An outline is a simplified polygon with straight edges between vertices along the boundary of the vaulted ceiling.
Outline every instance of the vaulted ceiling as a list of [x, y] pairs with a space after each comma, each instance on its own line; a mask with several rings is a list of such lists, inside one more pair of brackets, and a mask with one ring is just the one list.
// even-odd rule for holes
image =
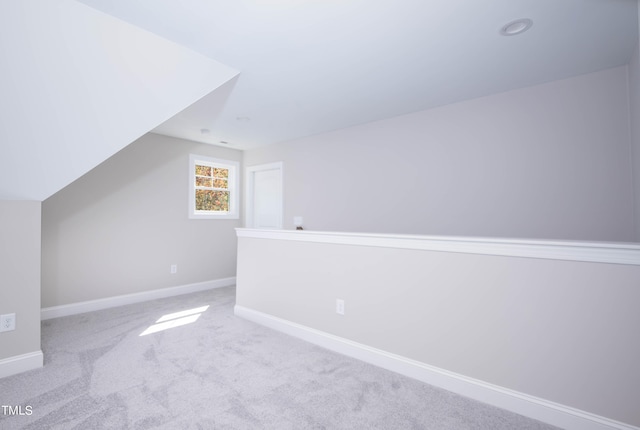
[[232, 79], [238, 72], [234, 69], [177, 44], [72, 0], [9, 0], [0, 2], [0, 200], [44, 200], [150, 130]]
[[[205, 100], [157, 128], [157, 132], [211, 143], [228, 142], [232, 147], [245, 148], [296, 138], [499, 92], [569, 77], [626, 64], [638, 39], [637, 0], [218, 0], [80, 0], [85, 3], [233, 67], [241, 72], [223, 105]], [[499, 31], [506, 23], [519, 18], [529, 18], [534, 22], [530, 30], [518, 36], [502, 36]], [[201, 134], [202, 128], [211, 130], [209, 134]]]
[[[638, 0], [108, 0], [5, 0], [0, 5], [0, 199], [26, 199], [43, 200], [148, 131], [242, 149], [301, 137], [487, 95], [627, 64], [638, 39]], [[534, 26], [519, 36], [502, 36], [499, 31], [506, 23], [519, 18], [531, 18]]]

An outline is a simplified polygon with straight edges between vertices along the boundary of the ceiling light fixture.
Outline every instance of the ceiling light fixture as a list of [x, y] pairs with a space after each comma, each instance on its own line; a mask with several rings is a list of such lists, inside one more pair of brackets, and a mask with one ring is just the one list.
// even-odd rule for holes
[[202, 135], [206, 135], [210, 134], [210, 129], [204, 128], [203, 127], [200, 131]]
[[512, 21], [508, 23], [501, 28], [500, 33], [504, 36], [511, 36], [520, 34], [528, 30], [533, 24], [532, 19], [520, 19]]

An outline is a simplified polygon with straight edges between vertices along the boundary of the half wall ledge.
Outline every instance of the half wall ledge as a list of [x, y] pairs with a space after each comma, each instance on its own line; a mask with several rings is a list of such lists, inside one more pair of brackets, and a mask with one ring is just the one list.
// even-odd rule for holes
[[352, 233], [238, 228], [236, 315], [335, 351], [448, 390], [568, 430], [640, 430], [640, 338], [636, 332], [640, 326], [640, 244], [596, 242]]
[[531, 258], [630, 265], [640, 265], [640, 244], [612, 242], [593, 242], [498, 238], [449, 236], [406, 235], [366, 233], [277, 230], [236, 228], [237, 236], [241, 237], [349, 245], [446, 252]]

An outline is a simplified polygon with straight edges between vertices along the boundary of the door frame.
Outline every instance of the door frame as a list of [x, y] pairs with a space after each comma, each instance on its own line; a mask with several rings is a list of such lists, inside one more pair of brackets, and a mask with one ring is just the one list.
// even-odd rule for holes
[[245, 178], [246, 189], [245, 192], [245, 228], [256, 228], [253, 226], [254, 196], [254, 190], [255, 176], [256, 172], [272, 170], [279, 170], [280, 174], [280, 192], [281, 200], [280, 211], [278, 219], [277, 228], [282, 230], [283, 222], [284, 207], [283, 168], [283, 162], [276, 162], [250, 166], [246, 167]]

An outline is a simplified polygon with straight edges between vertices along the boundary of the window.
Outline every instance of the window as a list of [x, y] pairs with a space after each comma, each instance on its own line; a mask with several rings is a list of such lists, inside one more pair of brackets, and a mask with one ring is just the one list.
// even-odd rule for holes
[[238, 196], [238, 163], [234, 161], [217, 159], [191, 154], [190, 159], [190, 183], [189, 218], [224, 219], [239, 219]]

